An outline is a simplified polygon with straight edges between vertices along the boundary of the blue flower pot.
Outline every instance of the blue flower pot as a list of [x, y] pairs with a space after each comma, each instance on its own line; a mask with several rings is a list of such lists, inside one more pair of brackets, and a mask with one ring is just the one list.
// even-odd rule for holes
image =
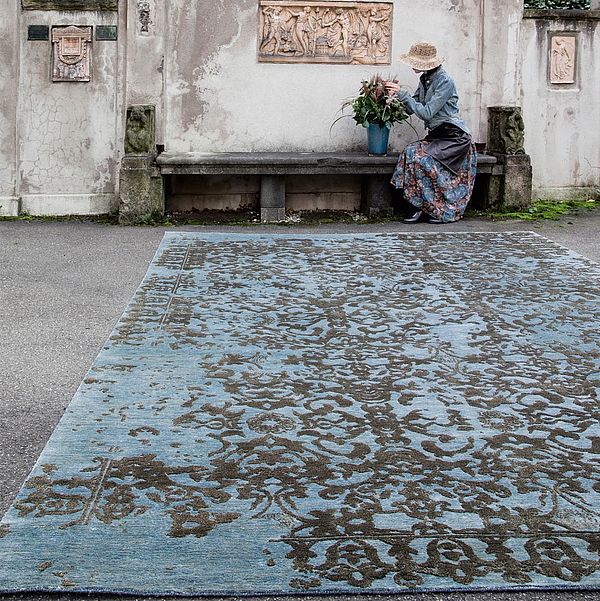
[[386, 155], [387, 151], [389, 136], [389, 130], [387, 127], [372, 123], [369, 123], [368, 128], [368, 151], [369, 155]]

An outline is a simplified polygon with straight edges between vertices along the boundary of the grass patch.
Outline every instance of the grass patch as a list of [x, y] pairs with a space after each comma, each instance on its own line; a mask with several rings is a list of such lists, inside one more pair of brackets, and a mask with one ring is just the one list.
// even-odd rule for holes
[[600, 201], [596, 199], [588, 200], [569, 200], [565, 201], [547, 200], [541, 200], [534, 202], [529, 209], [521, 211], [495, 211], [491, 210], [481, 211], [469, 211], [467, 216], [487, 217], [493, 220], [497, 220], [516, 219], [525, 221], [548, 220], [559, 221], [563, 216], [577, 215], [585, 211], [591, 211], [597, 209], [600, 205]]

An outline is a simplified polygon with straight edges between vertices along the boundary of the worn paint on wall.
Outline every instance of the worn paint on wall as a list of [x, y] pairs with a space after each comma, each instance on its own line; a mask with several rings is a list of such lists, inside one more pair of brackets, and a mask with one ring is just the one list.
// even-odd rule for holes
[[[525, 149], [532, 156], [534, 180], [534, 195], [538, 197], [571, 197], [578, 194], [586, 196], [600, 185], [600, 146], [598, 142], [597, 125], [600, 121], [600, 71], [597, 64], [600, 45], [600, 22], [596, 20], [585, 21], [524, 19], [522, 29], [523, 85], [521, 98], [525, 123]], [[549, 78], [550, 45], [554, 32], [569, 32], [577, 36], [578, 72], [575, 77], [576, 84], [567, 85], [553, 84]]]
[[[173, 0], [168, 5], [169, 37], [166, 50], [165, 146], [171, 151], [293, 151], [359, 150], [364, 148], [366, 133], [350, 119], [339, 121], [330, 134], [330, 126], [338, 116], [342, 102], [356, 93], [362, 80], [377, 72], [398, 76], [412, 91], [419, 80], [409, 67], [399, 64], [395, 58], [391, 67], [357, 65], [279, 64], [258, 63], [256, 54], [258, 14], [256, 2], [237, 0], [224, 4], [223, 11], [214, 11], [209, 1]], [[463, 114], [477, 138], [480, 127], [477, 91], [479, 74], [478, 64], [479, 40], [473, 25], [479, 23], [480, 5], [479, 0], [444, 1], [445, 7], [440, 11], [440, 0], [424, 0], [417, 5], [407, 0], [394, 1], [394, 25], [392, 57], [396, 57], [418, 39], [430, 38], [448, 58], [447, 69], [454, 77], [460, 92]], [[404, 126], [391, 133], [391, 148], [398, 150], [416, 135], [409, 127]], [[423, 131], [415, 119], [417, 130]]]

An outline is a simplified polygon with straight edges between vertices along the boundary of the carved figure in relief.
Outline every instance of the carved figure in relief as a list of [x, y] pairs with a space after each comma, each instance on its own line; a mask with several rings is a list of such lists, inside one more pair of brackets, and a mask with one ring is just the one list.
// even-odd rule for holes
[[335, 56], [341, 47], [344, 55], [348, 55], [348, 30], [345, 26], [350, 24], [343, 17], [343, 10], [339, 7], [332, 15], [330, 9], [325, 9], [322, 26], [327, 29], [327, 44], [331, 51], [331, 55]]
[[289, 13], [296, 18], [295, 26], [294, 30], [296, 39], [301, 49], [296, 52], [296, 54], [314, 54], [313, 47], [314, 49], [315, 31], [311, 22], [311, 7], [305, 7], [301, 12], [294, 12], [289, 8]]
[[138, 0], [138, 18], [140, 26], [140, 33], [149, 33], [149, 29], [152, 22], [151, 17], [151, 10], [149, 2], [145, 0]]
[[553, 42], [552, 57], [552, 74], [554, 80], [565, 81], [572, 79], [574, 61], [564, 40], [560, 38], [554, 38]]
[[148, 117], [145, 110], [141, 107], [133, 107], [127, 120], [125, 142], [125, 150], [126, 154], [135, 154], [148, 152], [152, 147], [152, 142], [151, 137], [152, 133]]
[[320, 13], [320, 7], [316, 7], [309, 13], [309, 24], [313, 33], [312, 33], [311, 43], [312, 41], [311, 50], [312, 57], [316, 55], [316, 51], [317, 41], [320, 34], [323, 30], [322, 23], [322, 16]]
[[[263, 42], [260, 48], [262, 51], [272, 54], [278, 54], [282, 45], [283, 22], [282, 11], [281, 7], [267, 7], [263, 9], [264, 21], [265, 21]], [[274, 46], [270, 51], [269, 46]]]
[[385, 52], [387, 48], [380, 47], [387, 34], [381, 24], [387, 20], [387, 16], [379, 15], [376, 9], [372, 9], [370, 12], [367, 30], [368, 55], [374, 57], [381, 53]]

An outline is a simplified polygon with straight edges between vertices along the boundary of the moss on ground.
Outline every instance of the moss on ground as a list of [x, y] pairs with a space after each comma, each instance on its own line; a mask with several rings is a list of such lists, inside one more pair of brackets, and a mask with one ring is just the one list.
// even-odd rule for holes
[[[552, 220], [557, 221], [563, 217], [574, 216], [598, 209], [600, 205], [600, 196], [595, 199], [558, 201], [546, 200], [536, 201], [528, 210], [519, 211], [468, 210], [466, 214], [467, 218], [472, 217], [488, 219], [495, 221], [514, 219], [526, 221]], [[259, 212], [247, 210], [245, 211], [207, 211], [187, 213], [168, 213], [164, 217], [152, 216], [141, 221], [136, 225], [150, 227], [168, 227], [192, 225], [231, 225], [253, 227], [261, 224]], [[292, 227], [297, 225], [306, 226], [336, 223], [361, 224], [388, 223], [400, 222], [404, 216], [398, 215], [373, 219], [369, 219], [360, 213], [348, 211], [302, 211], [300, 212], [288, 212], [286, 220], [272, 225]], [[89, 216], [33, 216], [24, 214], [16, 217], [0, 217], [0, 221], [32, 221], [89, 222], [107, 225], [118, 225], [118, 214], [113, 213], [105, 215]]]
[[525, 221], [544, 220], [552, 220], [557, 221], [565, 216], [582, 214], [582, 212], [596, 210], [600, 205], [599, 199], [590, 199], [588, 200], [568, 200], [564, 201], [546, 200], [535, 201], [529, 209], [521, 211], [471, 211], [467, 212], [467, 216], [485, 217], [494, 220], [516, 219]]

